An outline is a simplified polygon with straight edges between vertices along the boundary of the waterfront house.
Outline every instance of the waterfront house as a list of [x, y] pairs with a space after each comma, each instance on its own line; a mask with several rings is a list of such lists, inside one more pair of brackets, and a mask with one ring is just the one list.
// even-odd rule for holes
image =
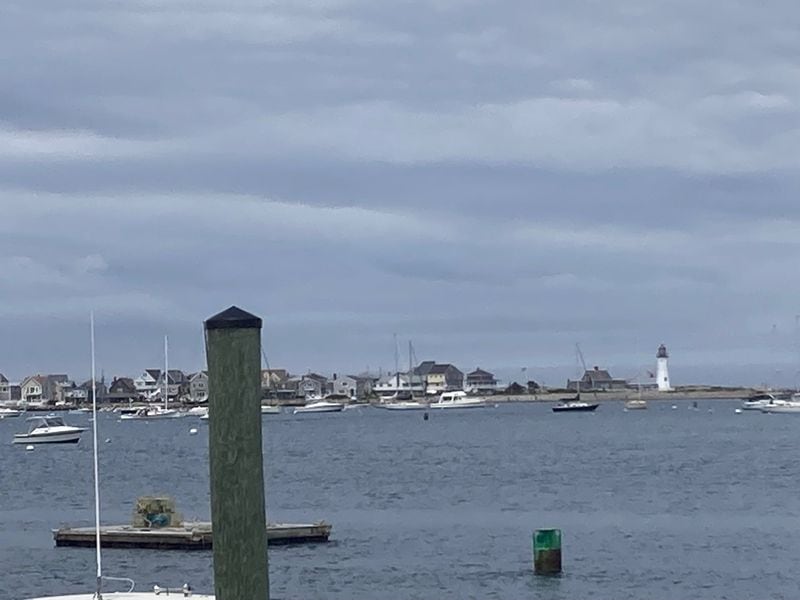
[[138, 393], [141, 398], [147, 398], [151, 396], [159, 389], [158, 385], [161, 375], [161, 369], [145, 369], [140, 376], [133, 380]]
[[290, 377], [271, 390], [266, 389], [262, 387], [262, 398], [278, 399], [283, 400], [290, 401], [304, 396], [300, 390], [302, 379], [301, 377]]
[[11, 388], [9, 380], [0, 372], [0, 402], [9, 402], [11, 399]]
[[276, 388], [289, 379], [290, 375], [286, 369], [262, 369], [261, 374], [261, 384], [262, 390], [276, 389]]
[[[97, 402], [99, 403], [105, 400], [108, 392], [108, 390], [103, 377], [99, 380], [95, 381], [94, 386], [97, 391]], [[93, 402], [93, 381], [90, 379], [79, 385], [78, 388], [83, 391], [87, 402]]]
[[567, 384], [567, 388], [573, 391], [577, 391], [579, 382], [581, 391], [619, 391], [628, 389], [628, 384], [626, 380], [613, 378], [607, 370], [595, 366], [590, 370], [586, 370], [578, 383], [578, 381], [568, 380]]
[[133, 379], [126, 377], [114, 377], [109, 387], [106, 399], [113, 402], [131, 402], [139, 398], [139, 393], [134, 383]]
[[[186, 395], [189, 390], [189, 384], [188, 379], [182, 371], [177, 369], [170, 369], [167, 378], [167, 388], [168, 398], [177, 398]], [[164, 379], [164, 372], [161, 372], [157, 382], [157, 391], [154, 393], [163, 399]]]
[[46, 377], [38, 374], [36, 375], [26, 377], [21, 384], [21, 401], [24, 403], [43, 403], [46, 399], [46, 395], [45, 397], [47, 387], [46, 382]]
[[504, 395], [521, 395], [527, 393], [527, 388], [516, 382], [512, 382], [509, 386], [507, 386], [503, 392]]
[[317, 397], [322, 397], [325, 393], [327, 386], [327, 378], [321, 375], [315, 373], [309, 372], [301, 378], [299, 389], [298, 391], [300, 396], [307, 398], [312, 396]]
[[378, 377], [365, 373], [364, 374], [351, 376], [356, 380], [356, 398], [363, 399], [370, 397], [373, 393], [373, 389], [378, 380]]
[[382, 377], [373, 385], [372, 390], [380, 396], [391, 396], [398, 392], [410, 392], [413, 394], [423, 394], [425, 388], [423, 375], [413, 374], [410, 379], [408, 373], [391, 373]]
[[189, 396], [192, 402], [199, 403], [208, 401], [208, 375], [207, 371], [200, 371], [189, 376]]
[[351, 398], [357, 398], [358, 384], [356, 379], [350, 376], [338, 376], [335, 372], [327, 383], [326, 388], [326, 393], [344, 396]]
[[446, 391], [453, 391], [462, 390], [464, 385], [464, 376], [462, 372], [452, 364], [446, 363], [442, 364], [431, 361], [424, 361], [414, 372], [424, 377], [424, 386], [427, 394], [439, 394]]
[[478, 394], [494, 394], [497, 390], [497, 380], [493, 374], [477, 367], [476, 369], [466, 375], [466, 390]]

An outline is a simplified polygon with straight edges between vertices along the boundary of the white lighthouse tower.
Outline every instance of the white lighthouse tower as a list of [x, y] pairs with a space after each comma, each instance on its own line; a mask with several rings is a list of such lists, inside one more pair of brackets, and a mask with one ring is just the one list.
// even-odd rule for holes
[[668, 355], [667, 350], [664, 344], [661, 344], [658, 349], [657, 354], [656, 377], [658, 389], [661, 392], [668, 392], [672, 390], [670, 383], [668, 369]]

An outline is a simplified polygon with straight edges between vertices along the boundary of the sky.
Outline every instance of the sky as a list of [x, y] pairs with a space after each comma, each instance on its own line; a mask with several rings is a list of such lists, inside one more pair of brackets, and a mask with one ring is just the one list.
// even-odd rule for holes
[[163, 363], [163, 335], [170, 335], [170, 364], [191, 372], [204, 366], [202, 320], [234, 303], [264, 318], [263, 341], [270, 364], [297, 373], [393, 370], [397, 334], [403, 368], [409, 339], [416, 358], [494, 369], [505, 379], [536, 378], [554, 386], [576, 373], [576, 342], [590, 364], [610, 368], [615, 376], [632, 378], [653, 367], [658, 344], [668, 345], [674, 383], [797, 384], [800, 380], [800, 280], [796, 277], [800, 246], [800, 62], [799, 7], [793, 2], [635, 0], [534, 3], [524, 0], [396, 0], [196, 0], [186, 1], [6, 0], [0, 8], [0, 371], [13, 380], [35, 372], [67, 372], [78, 380], [89, 373], [88, 314], [97, 314], [98, 363], [106, 375], [134, 375]]

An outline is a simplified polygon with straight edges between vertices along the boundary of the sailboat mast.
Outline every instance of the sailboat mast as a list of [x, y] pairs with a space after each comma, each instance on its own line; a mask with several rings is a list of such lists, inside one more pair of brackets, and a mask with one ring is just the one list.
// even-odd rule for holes
[[400, 387], [399, 380], [399, 353], [397, 341], [397, 333], [393, 334], [394, 338], [394, 342], [395, 350], [394, 348], [395, 370], [395, 381], [396, 379], [395, 392], [397, 393]]
[[168, 380], [169, 376], [168, 361], [168, 338], [165, 334], [164, 341], [164, 353], [165, 361], [164, 384], [164, 410], [168, 409]]
[[413, 400], [413, 395], [412, 372], [412, 343], [409, 339], [408, 346], [408, 382], [410, 394]]
[[90, 315], [91, 349], [91, 361], [93, 436], [93, 466], [94, 488], [95, 510], [95, 535], [96, 557], [96, 596], [97, 600], [102, 600], [102, 567], [100, 533], [100, 506], [99, 483], [98, 438], [97, 399], [96, 372], [94, 311], [92, 311]]

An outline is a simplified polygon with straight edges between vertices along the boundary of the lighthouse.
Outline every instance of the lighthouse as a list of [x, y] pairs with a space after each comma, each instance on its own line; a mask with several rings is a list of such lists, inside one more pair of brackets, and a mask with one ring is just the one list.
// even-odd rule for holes
[[657, 354], [657, 360], [656, 377], [658, 389], [661, 392], [668, 392], [672, 390], [670, 383], [668, 369], [668, 355], [667, 350], [664, 344], [661, 344], [658, 349]]

